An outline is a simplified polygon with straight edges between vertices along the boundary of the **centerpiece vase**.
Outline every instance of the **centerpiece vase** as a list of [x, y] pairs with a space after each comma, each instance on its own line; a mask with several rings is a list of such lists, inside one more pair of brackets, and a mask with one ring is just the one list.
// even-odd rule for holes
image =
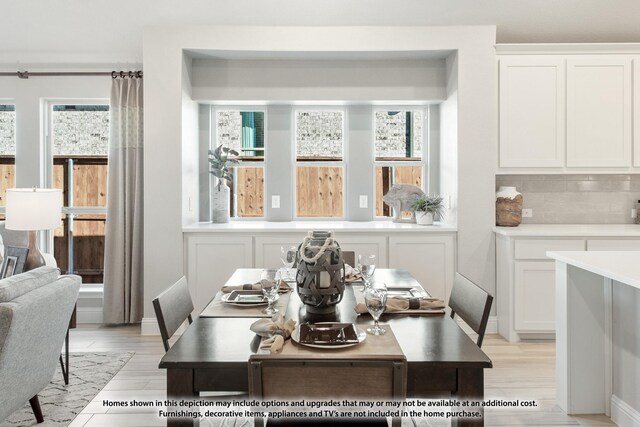
[[504, 186], [500, 186], [496, 194], [496, 225], [510, 227], [517, 226], [521, 223], [522, 219], [523, 195], [516, 190], [516, 187]]
[[226, 183], [226, 180], [221, 180], [216, 177], [216, 182], [212, 189], [211, 200], [211, 222], [216, 223], [228, 223], [230, 214], [230, 189]]

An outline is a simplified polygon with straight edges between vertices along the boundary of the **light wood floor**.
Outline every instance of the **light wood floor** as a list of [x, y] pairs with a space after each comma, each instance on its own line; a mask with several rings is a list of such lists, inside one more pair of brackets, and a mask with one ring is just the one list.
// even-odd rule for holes
[[[485, 424], [489, 426], [564, 426], [568, 425], [615, 426], [606, 416], [594, 416], [574, 417], [568, 416], [555, 405], [555, 342], [533, 342], [510, 344], [497, 335], [486, 335], [483, 349], [492, 359], [494, 367], [485, 371], [485, 399], [520, 399], [535, 400], [539, 406], [533, 409], [516, 408], [504, 409], [488, 409], [485, 413]], [[102, 406], [103, 399], [116, 400], [136, 399], [141, 400], [166, 399], [165, 371], [156, 368], [164, 351], [159, 337], [141, 336], [139, 327], [89, 327], [85, 326], [71, 331], [71, 352], [136, 352], [129, 361], [72, 423], [70, 427], [127, 426], [164, 426], [164, 420], [157, 418], [157, 408], [111, 408]], [[418, 425], [448, 425], [441, 422], [419, 422]], [[403, 420], [403, 425], [414, 425], [408, 420]]]

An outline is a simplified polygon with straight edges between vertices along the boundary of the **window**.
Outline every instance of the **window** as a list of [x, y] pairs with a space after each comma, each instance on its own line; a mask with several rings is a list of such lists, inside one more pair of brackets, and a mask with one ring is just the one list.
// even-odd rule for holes
[[239, 153], [238, 159], [240, 163], [233, 169], [233, 180], [230, 184], [231, 208], [230, 216], [239, 218], [258, 217], [264, 217], [264, 174], [265, 140], [264, 130], [265, 126], [265, 113], [261, 111], [218, 110], [214, 112], [216, 132], [215, 146], [224, 145], [235, 150]]
[[63, 190], [64, 205], [63, 212], [63, 226], [54, 231], [54, 254], [61, 270], [82, 276], [84, 283], [103, 283], [107, 187], [109, 118], [109, 105], [72, 105], [50, 104], [50, 141], [53, 160], [53, 179], [52, 186]]
[[[6, 189], [15, 187], [15, 161], [16, 143], [15, 132], [16, 114], [15, 105], [0, 104], [0, 206], [5, 206], [6, 194]], [[4, 213], [1, 213], [0, 219], [4, 219]]]
[[344, 175], [344, 113], [340, 111], [325, 111], [299, 110], [295, 113], [296, 190], [296, 217], [344, 217], [343, 179]]
[[425, 172], [423, 150], [425, 146], [425, 111], [417, 110], [380, 111], [374, 112], [374, 136], [375, 168], [375, 216], [382, 217], [393, 217], [392, 209], [382, 201], [382, 198], [394, 184], [410, 184], [425, 189], [424, 180]]

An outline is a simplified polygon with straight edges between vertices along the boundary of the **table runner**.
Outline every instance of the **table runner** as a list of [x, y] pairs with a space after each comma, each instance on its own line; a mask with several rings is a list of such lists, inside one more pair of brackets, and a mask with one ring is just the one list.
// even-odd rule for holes
[[[203, 310], [200, 315], [200, 317], [252, 317], [269, 318], [273, 316], [261, 312], [267, 307], [266, 305], [254, 306], [237, 306], [225, 303], [221, 302], [222, 292], [218, 292], [215, 297]], [[285, 293], [279, 294], [279, 299], [274, 303], [274, 307], [278, 309], [281, 313], [285, 314], [292, 291]]]
[[[386, 315], [405, 314], [444, 314], [446, 310], [442, 309], [408, 309], [408, 310], [388, 312], [383, 313]], [[353, 286], [353, 291], [356, 302], [356, 304], [365, 304], [364, 295], [362, 291], [363, 286]]]
[[[333, 360], [338, 359], [375, 359], [377, 360], [405, 358], [401, 348], [390, 325], [381, 323], [380, 326], [388, 331], [383, 335], [377, 336], [368, 334], [365, 340], [361, 343], [354, 346], [343, 348], [329, 348], [325, 349], [305, 346], [289, 339], [285, 343], [280, 353], [275, 354], [271, 354], [267, 351], [260, 350], [255, 354], [251, 355], [250, 360], [265, 358], [292, 359], [325, 359], [329, 358]], [[360, 324], [355, 326], [366, 333], [366, 329], [372, 325]]]

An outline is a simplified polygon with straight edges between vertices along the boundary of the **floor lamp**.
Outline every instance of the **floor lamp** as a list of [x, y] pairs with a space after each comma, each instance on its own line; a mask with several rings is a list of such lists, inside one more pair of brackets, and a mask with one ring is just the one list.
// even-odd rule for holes
[[45, 260], [38, 248], [37, 237], [37, 231], [55, 229], [61, 225], [62, 200], [62, 189], [22, 188], [7, 189], [6, 202], [6, 228], [10, 230], [20, 230], [29, 232], [28, 247], [29, 251], [25, 263], [24, 272], [45, 265]]

